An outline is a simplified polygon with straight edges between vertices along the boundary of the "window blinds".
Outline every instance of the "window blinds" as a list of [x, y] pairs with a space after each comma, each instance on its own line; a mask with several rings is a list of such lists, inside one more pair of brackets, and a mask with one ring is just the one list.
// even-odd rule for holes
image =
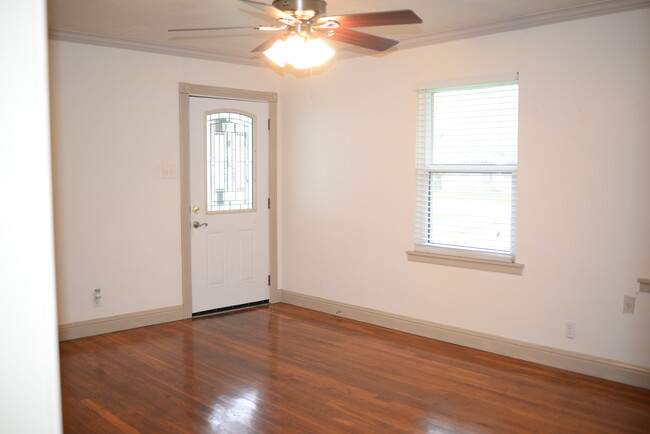
[[419, 90], [417, 94], [417, 182], [415, 250], [514, 261], [516, 209], [516, 180], [518, 137], [518, 86], [517, 81], [469, 86]]

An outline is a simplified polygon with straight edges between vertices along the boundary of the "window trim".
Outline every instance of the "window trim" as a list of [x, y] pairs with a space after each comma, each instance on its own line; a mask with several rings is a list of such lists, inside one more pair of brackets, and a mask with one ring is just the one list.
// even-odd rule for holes
[[[481, 165], [472, 165], [460, 166], [429, 164], [421, 160], [429, 151], [418, 142], [416, 169], [418, 181], [425, 172], [430, 175], [432, 173], [502, 173], [510, 175], [513, 183], [512, 216], [515, 222], [512, 228], [510, 252], [505, 254], [478, 250], [462, 249], [419, 243], [418, 235], [421, 218], [417, 203], [416, 208], [415, 228], [416, 232], [414, 250], [406, 251], [408, 261], [431, 263], [521, 275], [525, 265], [515, 262], [516, 236], [517, 196], [518, 160], [516, 165], [499, 166]], [[468, 88], [475, 87], [483, 87], [508, 83], [519, 83], [519, 73], [513, 73], [479, 77], [454, 79], [438, 82], [421, 84], [415, 87], [419, 94], [425, 92], [426, 105], [422, 113], [418, 107], [418, 135], [423, 133], [427, 136], [430, 126], [420, 124], [423, 122], [427, 123], [431, 121], [430, 104], [433, 94], [439, 91], [462, 87]], [[418, 182], [416, 189], [419, 193], [421, 187]]]
[[513, 262], [505, 262], [493, 260], [457, 256], [442, 254], [437, 254], [419, 251], [407, 250], [406, 253], [408, 261], [434, 264], [452, 266], [478, 270], [498, 272], [516, 275], [522, 275], [524, 264]]
[[470, 86], [495, 83], [518, 81], [519, 79], [519, 72], [514, 73], [508, 73], [456, 78], [441, 80], [430, 82], [417, 83], [413, 90], [427, 90], [465, 86]]

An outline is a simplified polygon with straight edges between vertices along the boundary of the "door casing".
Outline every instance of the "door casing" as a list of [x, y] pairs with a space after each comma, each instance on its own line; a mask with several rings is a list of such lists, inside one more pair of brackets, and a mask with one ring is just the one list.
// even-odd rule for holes
[[269, 212], [269, 251], [271, 281], [270, 290], [270, 303], [279, 303], [279, 296], [277, 280], [278, 272], [277, 249], [277, 121], [277, 93], [207, 86], [180, 82], [179, 87], [180, 139], [180, 166], [179, 170], [181, 189], [181, 238], [183, 318], [190, 318], [192, 314], [191, 259], [190, 185], [189, 154], [190, 149], [189, 140], [189, 112], [190, 96], [199, 96], [250, 101], [265, 102], [269, 104], [269, 197], [271, 206]]

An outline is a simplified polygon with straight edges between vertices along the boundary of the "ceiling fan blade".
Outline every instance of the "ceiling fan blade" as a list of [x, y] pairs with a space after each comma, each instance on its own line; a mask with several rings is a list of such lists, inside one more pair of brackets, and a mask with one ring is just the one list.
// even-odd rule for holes
[[[197, 28], [190, 28], [172, 29], [168, 29], [168, 32], [192, 31], [196, 31], [217, 30], [221, 30], [244, 29], [257, 29], [263, 26], [234, 26], [230, 27], [219, 27]], [[278, 28], [278, 30], [283, 30], [280, 28]]]
[[264, 51], [271, 47], [275, 42], [283, 37], [283, 34], [278, 34], [280, 35], [275, 35], [272, 37], [268, 39], [258, 46], [251, 51], [253, 52], [257, 52]]
[[299, 20], [288, 14], [274, 7], [258, 1], [250, 0], [240, 0], [265, 12], [267, 14], [279, 20], [285, 24], [296, 24], [300, 22]]
[[330, 39], [379, 51], [384, 51], [398, 44], [399, 41], [376, 36], [339, 27], [339, 28], [335, 30], [333, 34], [326, 36]]
[[344, 15], [324, 17], [318, 20], [322, 22], [333, 20], [336, 21], [343, 27], [349, 28], [406, 24], [413, 24], [422, 23], [422, 19], [411, 10], [406, 9], [400, 10], [370, 13], [364, 13]]

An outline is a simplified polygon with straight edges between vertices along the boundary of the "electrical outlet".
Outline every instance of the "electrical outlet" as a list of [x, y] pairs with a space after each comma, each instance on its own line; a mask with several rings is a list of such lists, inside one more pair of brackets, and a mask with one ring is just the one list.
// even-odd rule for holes
[[565, 322], [565, 338], [570, 339], [575, 339], [576, 328], [576, 324], [573, 322], [567, 322], [569, 321]]
[[627, 313], [632, 314], [634, 313], [635, 303], [636, 298], [632, 296], [627, 296], [627, 294], [624, 298], [623, 313]]
[[102, 298], [101, 289], [99, 288], [95, 288], [97, 289], [94, 289], [92, 294], [93, 300], [93, 306], [96, 307], [101, 307], [102, 303]]

